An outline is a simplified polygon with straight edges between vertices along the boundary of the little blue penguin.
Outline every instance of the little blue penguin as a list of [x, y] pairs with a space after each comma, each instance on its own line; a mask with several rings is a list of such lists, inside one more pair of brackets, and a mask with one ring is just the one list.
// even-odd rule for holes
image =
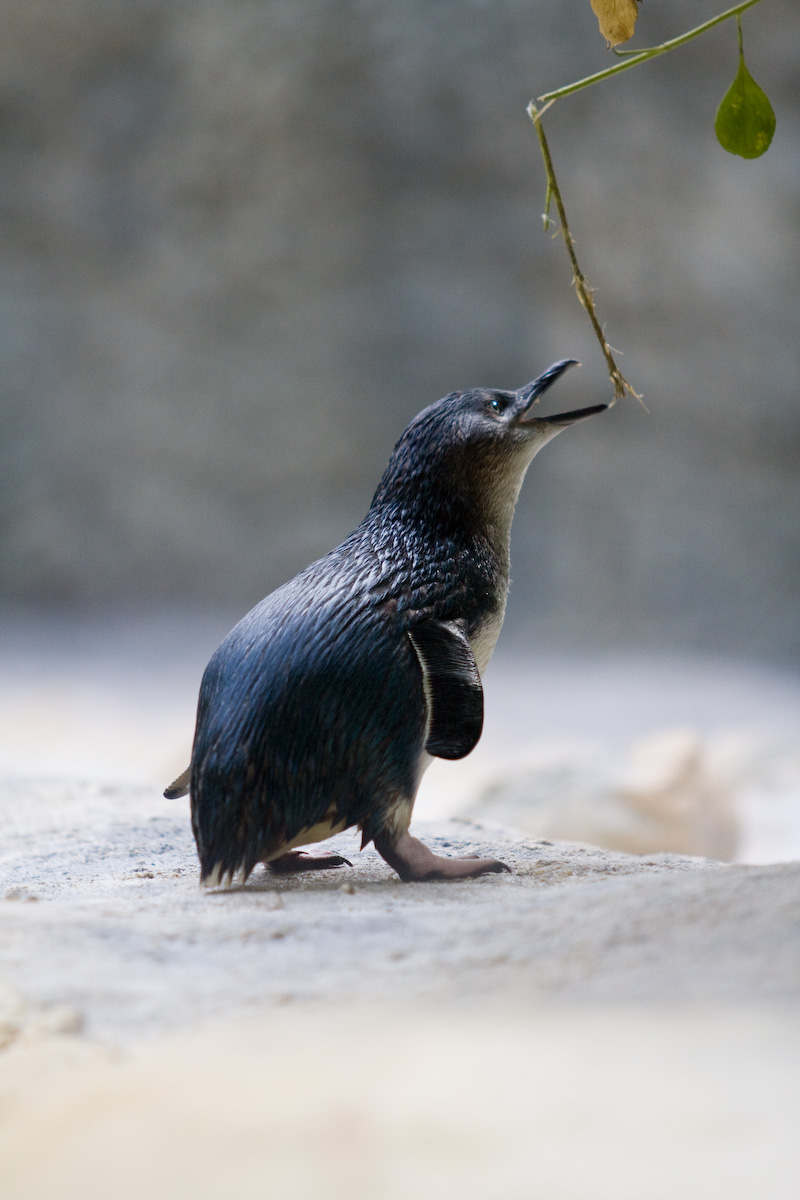
[[202, 679], [190, 767], [164, 792], [169, 798], [189, 793], [202, 882], [211, 887], [245, 882], [257, 863], [282, 872], [341, 866], [346, 860], [335, 854], [312, 856], [297, 849], [355, 826], [404, 881], [465, 878], [509, 869], [495, 859], [439, 857], [408, 831], [421, 776], [434, 757], [455, 760], [470, 754], [481, 736], [483, 720], [482, 678], [503, 624], [509, 583], [510, 528], [523, 477], [537, 451], [564, 428], [608, 408], [603, 404], [540, 419], [531, 415], [533, 403], [576, 360], [561, 360], [517, 392], [479, 389], [449, 394], [417, 415], [398, 440], [365, 519], [342, 544], [265, 598], [236, 625], [211, 658]]

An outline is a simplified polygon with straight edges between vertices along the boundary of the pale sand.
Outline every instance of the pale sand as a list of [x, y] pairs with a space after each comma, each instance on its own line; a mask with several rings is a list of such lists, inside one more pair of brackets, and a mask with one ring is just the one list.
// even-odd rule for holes
[[798, 1185], [800, 934], [800, 865], [734, 866], [670, 855], [635, 857], [567, 843], [549, 846], [499, 828], [454, 822], [419, 827], [418, 832], [445, 853], [496, 852], [515, 872], [462, 883], [402, 885], [371, 849], [360, 855], [351, 834], [334, 839], [354, 868], [274, 881], [259, 868], [248, 888], [228, 894], [200, 891], [186, 802], [166, 802], [154, 788], [19, 779], [0, 786], [0, 816], [5, 832], [0, 881], [0, 975], [9, 985], [0, 999], [0, 1195], [6, 1200], [206, 1199], [230, 1193], [307, 1200], [326, 1197], [624, 1200], [795, 1198]]
[[0, 1081], [0, 1190], [5, 1200], [190, 1200], [215, 1200], [224, 1195], [317, 1200], [331, 1198], [511, 1200], [795, 1200], [799, 1176], [797, 1121], [800, 1098], [800, 1049], [797, 1022], [779, 1014], [659, 1010], [435, 1012], [414, 1007], [319, 1012], [273, 1011], [259, 1019], [196, 1031], [107, 1061], [102, 1051], [51, 1042], [7, 1052]]

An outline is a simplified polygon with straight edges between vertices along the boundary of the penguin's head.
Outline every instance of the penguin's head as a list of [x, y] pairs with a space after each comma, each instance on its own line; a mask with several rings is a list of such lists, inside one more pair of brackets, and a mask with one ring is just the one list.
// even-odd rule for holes
[[578, 365], [576, 360], [560, 360], [531, 382], [514, 392], [480, 389], [450, 394], [427, 412], [440, 408], [443, 421], [442, 433], [456, 444], [477, 453], [478, 459], [483, 457], [482, 451], [495, 450], [501, 459], [522, 458], [527, 463], [541, 447], [568, 426], [605, 410], [608, 406], [604, 404], [545, 417], [532, 416], [533, 406], [544, 392], [572, 365]]
[[576, 360], [557, 361], [535, 380], [515, 391], [476, 389], [449, 394], [419, 414], [408, 426], [396, 446], [375, 498], [375, 503], [401, 498], [405, 506], [416, 497], [424, 503], [449, 508], [460, 499], [471, 509], [495, 520], [508, 509], [510, 518], [528, 465], [541, 447], [567, 427], [607, 409], [606, 403], [543, 418], [530, 415], [536, 401]]

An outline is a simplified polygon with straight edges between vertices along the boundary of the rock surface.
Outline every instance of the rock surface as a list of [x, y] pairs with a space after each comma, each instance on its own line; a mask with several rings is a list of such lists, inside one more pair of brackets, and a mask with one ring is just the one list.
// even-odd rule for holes
[[359, 854], [356, 836], [344, 833], [330, 843], [354, 862], [353, 868], [276, 880], [258, 867], [245, 888], [226, 893], [201, 891], [185, 801], [166, 801], [152, 789], [20, 780], [2, 786], [2, 813], [6, 832], [0, 883], [4, 936], [0, 954], [0, 975], [34, 1007], [64, 1006], [81, 1014], [90, 1035], [120, 1044], [203, 1020], [277, 1004], [380, 1000], [461, 1003], [482, 998], [540, 1002], [786, 1001], [800, 997], [800, 863], [751, 868], [665, 854], [641, 858], [568, 843], [537, 842], [502, 828], [455, 821], [419, 826], [417, 831], [443, 854], [497, 854], [511, 866], [512, 874], [459, 883], [403, 885], [372, 849]]
[[664, 851], [733, 861], [738, 848], [738, 819], [735, 788], [714, 765], [707, 747], [692, 730], [675, 728], [641, 739], [615, 758], [598, 752], [589, 761], [563, 752], [560, 760], [499, 774], [464, 814], [479, 819], [489, 818], [550, 840], [577, 840], [641, 855]]
[[800, 1049], [796, 1021], [779, 1014], [642, 1011], [461, 1011], [454, 1013], [400, 1007], [312, 1014], [292, 1010], [171, 1039], [116, 1060], [75, 1040], [7, 1051], [0, 1074], [0, 1189], [5, 1200], [140, 1200], [213, 1200], [228, 1194], [311, 1200], [407, 1200], [456, 1196], [470, 1200], [677, 1200], [796, 1200]]
[[737, 866], [666, 854], [641, 858], [576, 844], [540, 842], [501, 827], [458, 821], [422, 824], [417, 832], [445, 853], [496, 852], [514, 873], [462, 883], [402, 885], [371, 849], [358, 855], [354, 837], [333, 839], [354, 861], [353, 869], [273, 880], [259, 868], [245, 889], [201, 892], [185, 802], [167, 802], [152, 788], [17, 778], [0, 786], [3, 850], [0, 862], [0, 1118], [0, 1190], [5, 1200], [105, 1199], [210, 1200], [231, 1189], [304, 1200], [358, 1196], [524, 1200], [635, 1200], [793, 1198], [796, 1193], [800, 1041], [791, 1008], [800, 994], [800, 864]]

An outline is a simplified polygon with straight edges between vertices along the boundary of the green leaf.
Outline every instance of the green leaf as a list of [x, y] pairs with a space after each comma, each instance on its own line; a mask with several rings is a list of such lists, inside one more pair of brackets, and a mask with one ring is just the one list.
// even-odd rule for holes
[[768, 148], [774, 135], [776, 120], [770, 101], [746, 68], [743, 56], [740, 52], [739, 65], [735, 80], [719, 105], [715, 121], [715, 130], [718, 141], [726, 151], [747, 158], [759, 158]]

